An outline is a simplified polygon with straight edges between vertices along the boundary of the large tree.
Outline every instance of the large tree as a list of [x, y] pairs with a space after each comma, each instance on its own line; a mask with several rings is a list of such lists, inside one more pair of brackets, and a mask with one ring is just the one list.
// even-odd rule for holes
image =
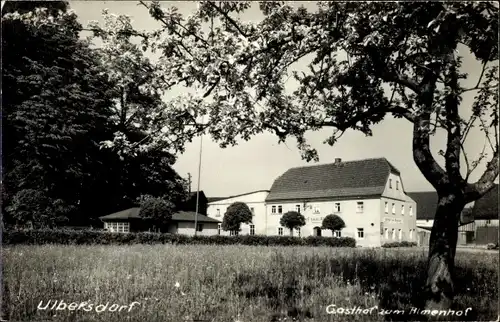
[[[159, 30], [141, 35], [146, 41], [145, 46], [159, 54], [156, 80], [162, 80], [165, 91], [173, 84], [183, 84], [196, 90], [166, 104], [168, 117], [165, 125], [180, 124], [196, 129], [184, 138], [206, 129], [223, 147], [265, 131], [274, 132], [282, 142], [289, 137], [295, 137], [305, 160], [319, 159], [316, 152], [305, 140], [306, 131], [331, 128], [333, 134], [324, 141], [332, 146], [346, 130], [353, 129], [371, 136], [371, 127], [388, 116], [403, 118], [413, 126], [413, 158], [417, 166], [439, 195], [439, 203], [431, 235], [426, 289], [429, 308], [449, 308], [453, 298], [453, 273], [460, 212], [466, 204], [478, 199], [493, 187], [493, 182], [498, 176], [498, 8], [493, 2], [371, 2], [320, 2], [314, 12], [280, 2], [259, 2], [263, 18], [260, 22], [242, 22], [238, 16], [253, 5], [249, 2], [201, 2], [196, 12], [185, 18], [174, 8], [163, 9], [158, 2], [141, 3], [162, 26]], [[465, 153], [464, 142], [468, 134], [479, 127], [489, 144], [475, 161]], [[482, 70], [475, 86], [465, 88], [464, 83], [468, 76], [462, 69], [462, 54], [465, 49], [480, 63]], [[438, 130], [446, 135], [446, 143], [439, 155], [442, 161], [431, 153], [430, 139]], [[485, 170], [476, 182], [470, 182], [470, 173], [486, 160]], [[293, 75], [298, 87], [293, 92], [287, 91], [286, 82]], [[471, 106], [460, 106], [464, 95], [475, 95]], [[308, 62], [308, 71], [298, 72], [296, 62]], [[199, 123], [200, 116], [205, 116], [206, 123]]]
[[[6, 223], [27, 224], [36, 219], [34, 226], [51, 225], [63, 217], [70, 217], [69, 225], [101, 224], [97, 217], [135, 205], [137, 197], [146, 194], [158, 197], [168, 196], [168, 200], [179, 206], [186, 199], [185, 181], [171, 168], [176, 158], [162, 146], [127, 154], [118, 149], [106, 149], [106, 143], [125, 137], [131, 144], [155, 141], [149, 133], [157, 129], [149, 111], [162, 103], [158, 93], [149, 90], [143, 91], [141, 86], [149, 75], [145, 60], [131, 59], [139, 64], [133, 65], [116, 49], [127, 45], [126, 38], [108, 38], [100, 49], [92, 49], [90, 40], [81, 38], [82, 27], [66, 2], [7, 2], [2, 11], [2, 76], [4, 93], [2, 99], [3, 147], [3, 178], [2, 205], [6, 211]], [[45, 215], [28, 216], [25, 207], [36, 208], [41, 206], [50, 208], [38, 210]], [[27, 199], [31, 204], [24, 204]]]
[[[16, 217], [16, 222], [20, 222], [16, 204], [21, 200], [40, 201], [39, 207], [51, 205], [50, 209], [38, 209], [51, 217], [70, 216], [79, 203], [81, 183], [86, 179], [85, 165], [94, 162], [91, 151], [98, 151], [99, 147], [96, 143], [106, 138], [101, 134], [106, 126], [110, 101], [106, 92], [110, 85], [102, 75], [103, 71], [86, 42], [79, 39], [81, 28], [74, 13], [69, 11], [65, 2], [7, 2], [2, 11], [2, 81], [4, 93], [2, 99], [3, 144], [2, 149], [4, 185], [3, 207], [13, 206], [6, 212]], [[54, 208], [55, 203], [60, 207]]]

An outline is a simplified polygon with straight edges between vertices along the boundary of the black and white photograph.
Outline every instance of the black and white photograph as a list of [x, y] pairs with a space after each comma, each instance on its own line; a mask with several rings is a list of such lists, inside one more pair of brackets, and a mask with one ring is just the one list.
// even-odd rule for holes
[[0, 322], [243, 322], [500, 321], [499, 183], [499, 5], [498, 1], [85, 1], [2, 1], [1, 151]]

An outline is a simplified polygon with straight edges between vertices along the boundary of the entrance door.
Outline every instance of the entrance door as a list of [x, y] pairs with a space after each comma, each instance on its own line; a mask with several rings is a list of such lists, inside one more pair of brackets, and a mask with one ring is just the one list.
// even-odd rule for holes
[[315, 227], [314, 226], [313, 231], [314, 236], [321, 236], [321, 228], [319, 227]]

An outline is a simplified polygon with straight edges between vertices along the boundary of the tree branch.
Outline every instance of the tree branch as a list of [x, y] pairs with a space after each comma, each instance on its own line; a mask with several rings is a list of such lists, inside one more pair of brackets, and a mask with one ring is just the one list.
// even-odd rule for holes
[[[458, 72], [456, 68], [456, 61], [453, 53], [450, 53], [449, 58], [451, 64], [448, 75], [446, 75], [445, 86], [449, 87], [450, 90], [448, 94], [445, 98], [446, 122], [445, 120], [447, 135], [447, 142], [445, 156], [445, 162], [448, 178], [453, 182], [461, 182], [462, 178], [460, 172], [460, 144], [461, 146], [460, 123], [461, 119], [458, 113], [458, 104], [459, 104], [457, 91], [458, 89]], [[440, 121], [438, 113], [437, 118], [436, 122]]]
[[498, 177], [499, 171], [499, 164], [498, 160], [499, 154], [498, 155], [498, 148], [494, 153], [492, 158], [488, 163], [485, 171], [481, 177], [476, 183], [472, 184], [468, 184], [465, 190], [465, 202], [468, 203], [472, 202], [478, 199], [494, 187], [494, 180]]
[[464, 156], [464, 158], [466, 166], [466, 174], [465, 181], [467, 182], [470, 175], [473, 170], [471, 172], [470, 167], [470, 165], [468, 159], [467, 154], [463, 145], [461, 141], [460, 146], [461, 150]]
[[247, 37], [248, 37], [247, 35], [236, 22], [235, 20], [228, 15], [228, 13], [224, 12], [221, 8], [215, 5], [212, 1], [208, 1], [208, 4], [212, 6], [214, 8], [228, 20], [230, 24], [236, 28], [240, 34], [246, 38]]
[[418, 98], [419, 104], [421, 107], [421, 112], [415, 120], [413, 132], [413, 157], [416, 164], [424, 176], [433, 186], [438, 191], [447, 185], [449, 180], [446, 173], [436, 161], [433, 156], [430, 150], [430, 122], [433, 105], [434, 92], [436, 87], [437, 77], [435, 73], [429, 73], [424, 77], [425, 82], [422, 82], [421, 93]]

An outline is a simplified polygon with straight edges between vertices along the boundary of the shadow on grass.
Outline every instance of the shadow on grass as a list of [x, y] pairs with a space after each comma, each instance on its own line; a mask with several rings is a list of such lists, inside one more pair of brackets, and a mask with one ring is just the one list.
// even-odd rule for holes
[[[423, 256], [418, 258], [392, 256], [387, 258], [374, 253], [367, 252], [343, 258], [331, 258], [316, 255], [308, 256], [302, 259], [288, 259], [279, 254], [275, 254], [272, 263], [274, 263], [270, 273], [240, 272], [237, 276], [234, 284], [239, 295], [248, 298], [262, 298], [270, 310], [277, 312], [271, 321], [286, 317], [302, 321], [314, 317], [309, 309], [299, 308], [299, 300], [310, 296], [316, 285], [326, 278], [334, 276], [339, 278], [339, 287], [349, 284], [359, 284], [361, 288], [360, 298], [366, 294], [376, 294], [379, 301], [379, 308], [401, 312], [384, 315], [387, 321], [429, 321], [429, 315], [421, 314], [425, 304], [424, 291], [426, 271], [426, 260]], [[470, 299], [488, 296], [495, 304], [498, 297], [497, 281], [498, 275], [494, 268], [480, 267], [456, 267], [455, 272], [456, 300], [451, 310], [465, 310], [468, 304], [460, 300], [466, 297]], [[465, 316], [446, 315], [446, 320], [473, 321], [488, 320], [496, 314], [490, 306], [481, 307], [483, 302], [477, 300], [477, 305]]]

